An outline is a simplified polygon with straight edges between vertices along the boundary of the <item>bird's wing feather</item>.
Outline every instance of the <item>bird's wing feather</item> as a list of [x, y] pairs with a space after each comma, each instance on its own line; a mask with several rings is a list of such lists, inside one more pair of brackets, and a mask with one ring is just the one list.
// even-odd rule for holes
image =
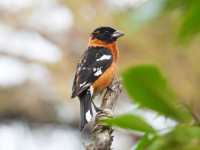
[[75, 97], [81, 93], [86, 89], [99, 78], [112, 63], [113, 61], [113, 56], [110, 50], [107, 49], [103, 47], [89, 47], [87, 51], [86, 50], [78, 64], [74, 80], [72, 90], [72, 98]]

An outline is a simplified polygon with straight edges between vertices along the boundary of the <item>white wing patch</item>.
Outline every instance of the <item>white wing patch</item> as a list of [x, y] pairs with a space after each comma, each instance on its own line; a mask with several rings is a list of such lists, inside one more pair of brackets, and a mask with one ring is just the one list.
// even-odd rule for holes
[[86, 114], [86, 119], [88, 122], [92, 120], [92, 116], [90, 112], [90, 110], [88, 110]]
[[84, 83], [80, 84], [80, 86], [81, 88], [84, 84], [85, 86], [86, 80]]
[[111, 55], [103, 55], [103, 56], [96, 60], [97, 61], [107, 60], [111, 59]]
[[91, 83], [89, 83], [85, 85], [82, 87], [87, 87], [91, 85]]
[[91, 84], [90, 89], [91, 97], [93, 94], [94, 89], [93, 88]]
[[95, 72], [94, 76], [98, 76], [102, 74], [102, 72], [101, 68], [98, 68], [96, 74]]

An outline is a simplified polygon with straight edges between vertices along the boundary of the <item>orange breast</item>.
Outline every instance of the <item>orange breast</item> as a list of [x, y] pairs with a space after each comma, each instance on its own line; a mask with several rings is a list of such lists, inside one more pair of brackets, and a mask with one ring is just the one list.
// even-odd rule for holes
[[105, 72], [92, 84], [93, 89], [99, 91], [101, 91], [108, 87], [112, 81], [115, 75], [116, 69], [116, 63], [113, 62], [109, 68], [107, 68]]
[[92, 85], [94, 91], [102, 91], [109, 86], [113, 79], [115, 75], [116, 69], [116, 65], [117, 67], [116, 62], [117, 64], [118, 51], [116, 42], [109, 43], [101, 41], [102, 40], [94, 39], [91, 37], [89, 41], [89, 42], [88, 46], [92, 46], [95, 47], [99, 46], [100, 47], [104, 47], [111, 51], [112, 54], [114, 59], [113, 60], [112, 64], [108, 67], [104, 73], [95, 81]]

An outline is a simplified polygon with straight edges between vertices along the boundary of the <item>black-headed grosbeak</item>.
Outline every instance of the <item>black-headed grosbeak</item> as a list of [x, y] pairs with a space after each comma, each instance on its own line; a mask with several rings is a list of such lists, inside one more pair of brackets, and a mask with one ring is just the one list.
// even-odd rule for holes
[[[115, 75], [118, 55], [118, 51], [116, 41], [117, 39], [125, 34], [120, 31], [116, 30], [110, 27], [99, 27], [93, 31], [90, 37], [88, 48], [84, 53], [77, 66], [76, 72], [73, 84], [72, 91], [72, 98], [78, 96], [80, 100], [80, 128], [81, 132], [85, 126], [92, 118], [92, 108], [91, 104], [93, 99], [102, 93], [104, 89], [108, 87], [112, 81]], [[98, 110], [96, 106], [94, 104], [95, 110]]]

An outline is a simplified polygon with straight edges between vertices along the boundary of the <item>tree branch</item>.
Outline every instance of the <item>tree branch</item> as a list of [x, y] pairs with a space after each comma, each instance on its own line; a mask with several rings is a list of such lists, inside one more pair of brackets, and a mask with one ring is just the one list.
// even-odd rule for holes
[[112, 134], [114, 130], [110, 127], [106, 126], [106, 125], [99, 122], [99, 120], [106, 119], [113, 117], [114, 107], [114, 106], [121, 91], [122, 86], [121, 81], [121, 79], [114, 79], [109, 87], [106, 92], [103, 99], [101, 106], [101, 111], [97, 114], [95, 118], [95, 122], [92, 133], [91, 137], [91, 141], [89, 145], [88, 146], [84, 145], [85, 149], [88, 150], [110, 150], [111, 148], [110, 149], [113, 139], [113, 138]]

